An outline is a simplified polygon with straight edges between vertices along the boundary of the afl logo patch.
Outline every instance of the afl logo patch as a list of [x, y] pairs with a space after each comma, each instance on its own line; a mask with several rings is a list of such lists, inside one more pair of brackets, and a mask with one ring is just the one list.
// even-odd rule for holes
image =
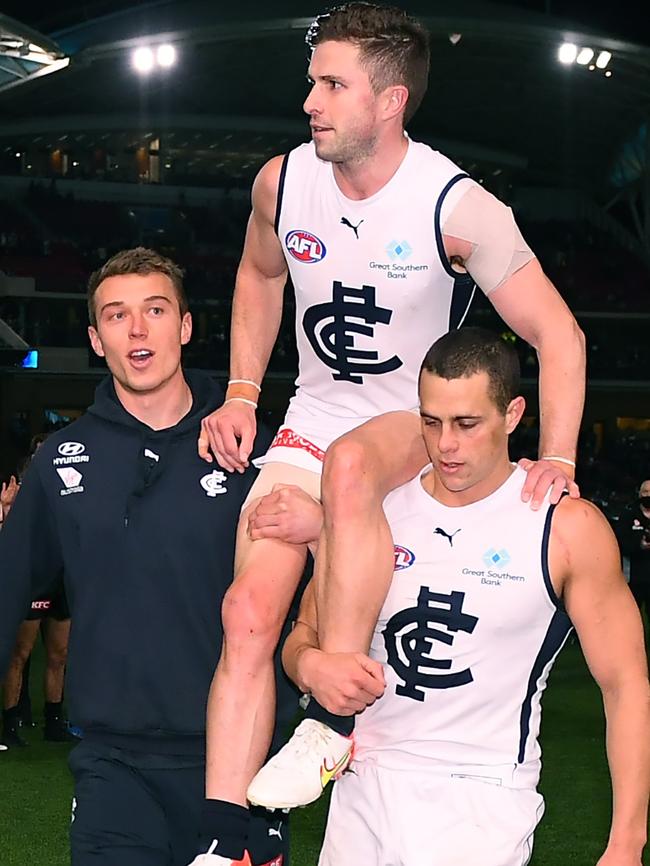
[[326, 248], [322, 241], [312, 234], [304, 230], [293, 230], [286, 235], [285, 242], [286, 248], [293, 258], [302, 263], [316, 263], [322, 260], [326, 254]]
[[394, 570], [396, 571], [403, 570], [410, 567], [415, 561], [415, 554], [407, 548], [399, 545], [394, 545]]

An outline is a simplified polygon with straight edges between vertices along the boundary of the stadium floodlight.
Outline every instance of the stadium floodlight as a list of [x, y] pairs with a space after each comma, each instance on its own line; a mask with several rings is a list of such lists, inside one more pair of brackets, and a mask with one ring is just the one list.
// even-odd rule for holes
[[611, 70], [607, 70], [606, 72], [605, 70], [605, 77], [609, 77], [608, 78], [612, 76], [612, 72]]
[[558, 58], [560, 62], [567, 65], [571, 64], [576, 60], [578, 49], [576, 45], [572, 43], [564, 43], [559, 47]]
[[594, 56], [594, 50], [588, 47], [584, 47], [580, 49], [580, 50], [576, 58], [576, 62], [577, 64], [586, 66], [591, 62]]
[[604, 50], [600, 52], [596, 61], [596, 66], [600, 69], [605, 69], [609, 63], [612, 57], [611, 52]]
[[165, 68], [173, 66], [176, 61], [176, 50], [174, 46], [170, 44], [162, 44], [157, 47], [156, 58], [159, 66]]
[[140, 74], [147, 74], [153, 69], [155, 62], [154, 54], [150, 47], [142, 46], [134, 51], [132, 55], [132, 65]]

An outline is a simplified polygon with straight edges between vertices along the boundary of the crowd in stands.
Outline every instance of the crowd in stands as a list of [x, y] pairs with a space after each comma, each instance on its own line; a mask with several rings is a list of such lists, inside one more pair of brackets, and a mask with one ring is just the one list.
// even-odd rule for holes
[[618, 313], [641, 312], [650, 313], [650, 276], [647, 263], [624, 249], [606, 233], [591, 226], [559, 221], [544, 221], [522, 225], [525, 237], [540, 260], [546, 272], [559, 289], [572, 310], [579, 311]]

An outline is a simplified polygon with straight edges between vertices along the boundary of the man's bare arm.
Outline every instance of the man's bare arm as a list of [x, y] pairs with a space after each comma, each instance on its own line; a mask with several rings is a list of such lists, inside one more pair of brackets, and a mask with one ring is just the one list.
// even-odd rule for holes
[[570, 310], [542, 269], [537, 259], [533, 259], [492, 292], [489, 297], [496, 310], [515, 332], [535, 348], [539, 358], [540, 370], [539, 392], [541, 425], [540, 436], [540, 456], [555, 455], [575, 460], [577, 441], [584, 404], [586, 368], [584, 336]]
[[317, 631], [317, 618], [313, 578], [304, 593], [297, 621], [283, 648], [282, 660], [286, 673], [304, 693], [312, 693], [321, 706], [338, 715], [352, 715], [363, 710], [383, 694], [385, 686], [382, 664], [361, 653], [325, 653], [319, 649]]
[[300, 658], [306, 651], [318, 650], [317, 621], [317, 615], [315, 602], [314, 585], [312, 579], [307, 586], [304, 592], [299, 611], [298, 617], [291, 632], [285, 642], [282, 653], [282, 661], [285, 672], [304, 694], [311, 689], [304, 679], [301, 669]]
[[[586, 368], [584, 336], [571, 312], [551, 282], [544, 273], [538, 260], [533, 257], [489, 292], [488, 297], [498, 313], [515, 332], [536, 349], [540, 365], [539, 398], [541, 424], [539, 457], [556, 456], [574, 462], [584, 402]], [[528, 476], [521, 495], [524, 501], [532, 500], [533, 508], [538, 508], [548, 490], [552, 486], [551, 501], [557, 503], [566, 485], [572, 498], [580, 494], [573, 480], [575, 473], [573, 467], [562, 461], [541, 460], [535, 464], [524, 465]], [[444, 244], [447, 257], [463, 263], [471, 275], [474, 245], [468, 240], [445, 233]], [[478, 220], [472, 227], [477, 243], [481, 234], [490, 237], [490, 231], [483, 232]]]
[[252, 212], [248, 224], [243, 253], [237, 274], [232, 308], [230, 378], [247, 379], [260, 383], [265, 372], [279, 329], [281, 319], [283, 294], [287, 276], [287, 266], [274, 225], [280, 171], [283, 157], [275, 157], [263, 166], [256, 178], [252, 190]]
[[230, 380], [244, 380], [228, 390], [227, 397], [231, 400], [203, 421], [198, 453], [209, 461], [211, 449], [221, 466], [229, 470], [243, 471], [248, 462], [256, 431], [255, 408], [258, 392], [255, 386], [242, 383], [251, 382], [260, 385], [279, 331], [287, 269], [281, 246], [275, 231], [274, 222], [282, 157], [275, 157], [261, 169], [253, 185], [252, 210], [247, 229], [243, 252], [237, 275], [233, 301], [231, 330]]
[[566, 500], [559, 505], [554, 520], [550, 551], [551, 574], [559, 576], [564, 603], [578, 634], [588, 665], [602, 692], [607, 724], [607, 751], [613, 790], [613, 816], [607, 849], [598, 866], [640, 866], [642, 850], [646, 841], [648, 804], [650, 789], [650, 691], [642, 625], [638, 609], [621, 572], [617, 541], [605, 518], [594, 506], [581, 500]]

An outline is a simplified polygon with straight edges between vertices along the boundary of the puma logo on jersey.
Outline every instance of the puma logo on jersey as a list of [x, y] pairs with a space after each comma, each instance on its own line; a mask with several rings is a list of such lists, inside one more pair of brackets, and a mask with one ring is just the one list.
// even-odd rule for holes
[[356, 226], [351, 223], [346, 217], [341, 217], [340, 223], [350, 228], [354, 233], [356, 238], [359, 239], [358, 230], [360, 226], [365, 220], [361, 220]]
[[451, 534], [448, 533], [443, 529], [439, 527], [435, 527], [434, 534], [437, 534], [447, 538], [451, 547], [453, 547], [453, 539], [456, 534], [462, 530], [459, 529]]

